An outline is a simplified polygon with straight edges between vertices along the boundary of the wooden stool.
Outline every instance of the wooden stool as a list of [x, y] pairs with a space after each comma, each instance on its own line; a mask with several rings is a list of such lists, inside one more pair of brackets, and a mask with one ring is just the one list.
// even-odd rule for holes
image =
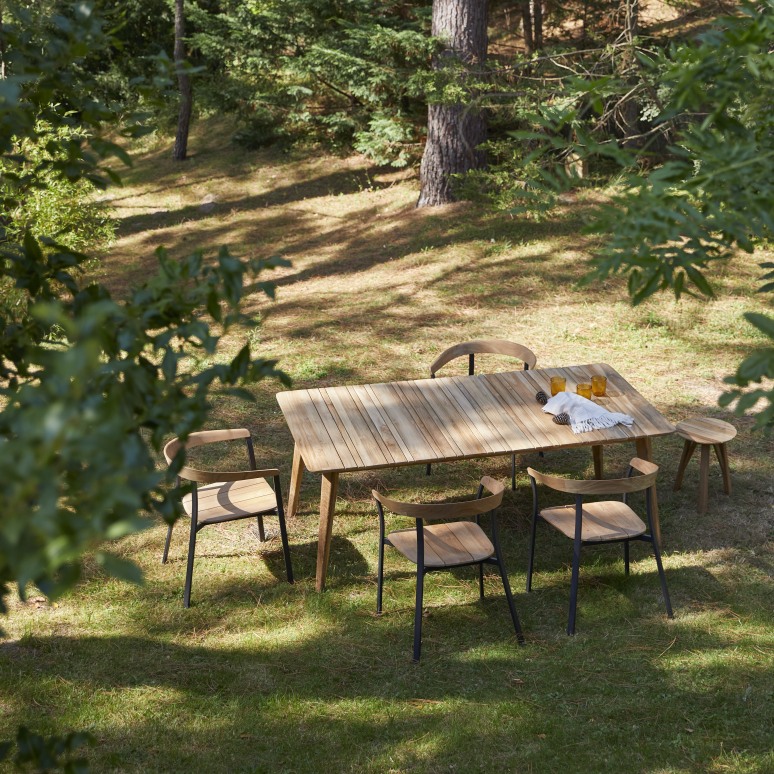
[[706, 418], [697, 418], [679, 422], [676, 426], [677, 434], [686, 439], [674, 486], [674, 492], [681, 488], [686, 467], [697, 445], [701, 448], [698, 512], [702, 514], [706, 513], [708, 502], [709, 454], [710, 446], [714, 447], [720, 466], [725, 494], [731, 494], [731, 482], [726, 443], [734, 438], [737, 433], [736, 429], [730, 424], [721, 420]]

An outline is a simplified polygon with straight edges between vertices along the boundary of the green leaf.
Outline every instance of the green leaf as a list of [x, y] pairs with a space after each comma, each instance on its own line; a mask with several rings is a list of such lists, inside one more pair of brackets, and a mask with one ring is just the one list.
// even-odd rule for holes
[[104, 570], [107, 574], [125, 581], [141, 585], [143, 582], [143, 577], [141, 569], [133, 562], [106, 552], [101, 551], [94, 555], [97, 562]]
[[774, 340], [774, 318], [759, 313], [749, 312], [744, 314], [745, 319], [770, 338]]

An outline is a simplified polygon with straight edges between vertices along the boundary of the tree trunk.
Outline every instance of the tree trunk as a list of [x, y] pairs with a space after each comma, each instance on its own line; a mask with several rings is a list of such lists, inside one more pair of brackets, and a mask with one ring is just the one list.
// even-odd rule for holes
[[534, 39], [534, 49], [540, 51], [543, 47], [543, 9], [542, 0], [532, 0], [532, 14], [534, 26], [533, 41]]
[[534, 50], [534, 42], [532, 25], [531, 0], [522, 0], [521, 4], [522, 22], [526, 53], [531, 54]]
[[[626, 45], [621, 56], [619, 69], [622, 77], [630, 81], [633, 77], [632, 72], [636, 67], [636, 40], [639, 30], [639, 0], [624, 0], [624, 28], [623, 35]], [[630, 95], [620, 106], [618, 120], [619, 129], [623, 137], [623, 143], [625, 147], [641, 148], [641, 142], [637, 137], [639, 133], [639, 117], [641, 108], [639, 98], [635, 95]]]
[[0, 0], [0, 80], [6, 80], [6, 44], [5, 37], [2, 33], [3, 17], [3, 13], [4, 9], [2, 0]]
[[175, 66], [178, 72], [178, 80], [180, 95], [180, 100], [178, 124], [173, 153], [173, 159], [180, 161], [187, 159], [187, 146], [193, 98], [190, 76], [182, 71], [185, 60], [185, 50], [184, 45], [185, 29], [184, 0], [175, 0], [175, 27], [174, 58]]
[[[420, 168], [421, 191], [417, 206], [435, 206], [455, 201], [449, 176], [483, 166], [485, 162], [485, 154], [477, 147], [486, 139], [487, 131], [485, 119], [480, 109], [474, 105], [456, 104], [451, 105], [431, 104], [428, 108], [428, 123], [427, 140]], [[432, 35], [445, 41], [446, 47], [434, 63], [434, 69], [443, 69], [447, 63], [453, 66], [461, 62], [466, 66], [481, 68], [485, 62], [487, 45], [487, 0], [434, 0], [432, 12]]]
[[625, 0], [625, 34], [626, 40], [629, 44], [633, 44], [635, 39], [639, 33], [639, 0]]

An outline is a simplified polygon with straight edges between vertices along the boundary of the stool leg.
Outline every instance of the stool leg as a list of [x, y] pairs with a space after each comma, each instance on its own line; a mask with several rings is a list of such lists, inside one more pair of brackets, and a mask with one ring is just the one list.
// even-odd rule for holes
[[707, 510], [708, 502], [709, 474], [709, 466], [710, 446], [707, 444], [700, 444], [700, 470], [699, 493], [699, 502], [698, 509], [700, 514], [705, 514]]
[[731, 487], [730, 470], [728, 460], [727, 446], [724, 442], [720, 444], [715, 444], [714, 448], [719, 462], [722, 475], [724, 490], [726, 494], [731, 494]]
[[686, 439], [685, 442], [674, 485], [673, 490], [677, 491], [681, 488], [686, 467], [691, 458], [696, 447], [696, 443]]

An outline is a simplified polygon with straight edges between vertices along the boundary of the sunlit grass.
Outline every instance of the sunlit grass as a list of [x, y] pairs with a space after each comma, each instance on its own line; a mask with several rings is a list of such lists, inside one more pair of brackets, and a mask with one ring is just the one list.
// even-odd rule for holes
[[[522, 458], [516, 493], [507, 491], [501, 517], [505, 557], [528, 645], [517, 647], [498, 576], [486, 575], [486, 600], [479, 603], [474, 570], [428, 576], [422, 664], [411, 664], [414, 566], [388, 551], [383, 616], [375, 616], [376, 524], [370, 488], [393, 490], [407, 500], [470, 496], [482, 474], [509, 477], [508, 458], [435, 465], [429, 478], [418, 468], [372, 471], [341, 477], [327, 592], [314, 592], [319, 479], [309, 474], [304, 478], [300, 513], [289, 525], [296, 584], [286, 584], [275, 522], [267, 518], [268, 542], [262, 545], [250, 523], [207, 528], [200, 533], [191, 610], [181, 607], [188, 530], [181, 522], [174, 531], [169, 564], [160, 565], [165, 527], [150, 519], [148, 530], [119, 542], [113, 549], [140, 564], [147, 582], [139, 588], [108, 579], [91, 566], [79, 588], [52, 606], [33, 592], [28, 603], [14, 602], [0, 649], [0, 737], [7, 739], [22, 722], [48, 734], [87, 729], [99, 740], [89, 755], [95, 771], [439, 772], [443, 771], [739, 773], [772, 771], [774, 471], [773, 441], [751, 432], [752, 417], [736, 418], [716, 405], [725, 377], [759, 339], [741, 314], [766, 307], [755, 291], [761, 257], [740, 256], [713, 275], [721, 296], [714, 302], [657, 298], [635, 309], [628, 305], [621, 280], [578, 288], [594, 243], [581, 233], [587, 210], [583, 199], [542, 223], [492, 214], [468, 205], [416, 212], [416, 181], [408, 173], [370, 169], [363, 159], [244, 151], [228, 145], [222, 125], [200, 126], [190, 163], [171, 163], [168, 144], [149, 146], [122, 188], [112, 192], [120, 239], [99, 272], [118, 294], [149, 273], [153, 247], [165, 243], [175, 255], [228, 242], [242, 255], [286, 254], [293, 266], [272, 273], [278, 285], [276, 303], [256, 294], [248, 302], [259, 324], [231, 335], [221, 359], [249, 341], [258, 354], [278, 358], [297, 388], [423, 377], [440, 350], [472, 338], [508, 338], [531, 347], [542, 366], [603, 360], [617, 369], [672, 421], [698, 414], [728, 419], [740, 430], [730, 449], [734, 493], [725, 497], [714, 461], [710, 478], [710, 511], [696, 514], [697, 466], [693, 460], [680, 493], [671, 492], [682, 441], [670, 436], [655, 443], [667, 577], [677, 618], [666, 619], [654, 562], [643, 546], [633, 547], [631, 575], [625, 578], [620, 546], [587, 550], [581, 574], [577, 637], [566, 637], [571, 544], [547, 529], [540, 529], [533, 594], [524, 594], [530, 502], [525, 465], [577, 476], [592, 475], [591, 455], [583, 449]], [[215, 395], [210, 427], [249, 426], [260, 462], [279, 465], [286, 491], [293, 443], [275, 399], [278, 383], [255, 386], [253, 404]], [[622, 471], [634, 448], [616, 445], [605, 451], [609, 473]], [[223, 451], [222, 464], [242, 465], [242, 447]]]

